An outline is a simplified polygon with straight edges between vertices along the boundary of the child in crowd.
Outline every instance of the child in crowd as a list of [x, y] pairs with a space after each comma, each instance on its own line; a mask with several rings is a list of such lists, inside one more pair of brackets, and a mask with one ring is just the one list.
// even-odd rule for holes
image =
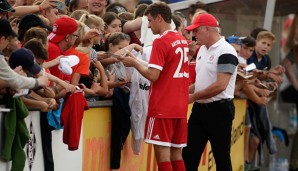
[[105, 33], [109, 33], [122, 32], [122, 25], [121, 20], [118, 16], [118, 15], [112, 12], [107, 12], [103, 15], [102, 19], [104, 20], [105, 24]]
[[[104, 65], [110, 72], [121, 73], [121, 75], [127, 76], [127, 74], [126, 69], [122, 63], [118, 60], [117, 55], [113, 55], [113, 54], [122, 49], [127, 47], [129, 44], [130, 40], [129, 36], [123, 33], [119, 32], [120, 33], [116, 33], [110, 34], [107, 38], [106, 46], [108, 50], [107, 53], [111, 55], [111, 57], [100, 61], [103, 61]], [[110, 88], [119, 87], [125, 86], [128, 80], [128, 78], [127, 77], [123, 78], [119, 73], [118, 75], [115, 75], [117, 80], [114, 81], [116, 82], [109, 84], [109, 86]], [[120, 68], [114, 67], [116, 64], [123, 67]], [[112, 68], [117, 68], [117, 70], [116, 70]]]
[[[48, 32], [46, 29], [38, 27], [32, 27], [25, 33], [24, 38], [24, 43], [28, 42], [29, 41], [34, 38], [39, 39], [43, 45], [44, 48], [48, 49], [48, 42], [47, 38]], [[47, 62], [45, 60], [42, 64], [42, 67], [45, 68], [48, 73], [50, 73], [50, 71], [48, 69], [59, 64], [60, 60], [61, 57], [58, 57], [52, 60]]]
[[[244, 98], [242, 97], [248, 98], [258, 104], [267, 104], [268, 100], [267, 96], [271, 93], [267, 90], [258, 88], [254, 84], [254, 79], [244, 79], [241, 77], [237, 77], [236, 86], [234, 92], [235, 90], [235, 96], [237, 97]], [[248, 49], [247, 45], [244, 45], [242, 40], [237, 36], [231, 36], [227, 38], [227, 40], [235, 49], [238, 54], [238, 60], [242, 62], [245, 61], [245, 63], [240, 63], [238, 67], [238, 72], [243, 72], [243, 70], [247, 65], [245, 59], [244, 59], [239, 55], [241, 55], [241, 51], [244, 52], [248, 50], [243, 50], [244, 47]], [[245, 55], [247, 59], [248, 58], [250, 58], [246, 56], [251, 53], [248, 53]], [[247, 44], [247, 40], [244, 40], [245, 44]], [[254, 47], [253, 45], [253, 47], [249, 47], [250, 49], [252, 48], [253, 49]], [[254, 44], [256, 43], [251, 43]]]
[[[111, 140], [111, 152], [110, 165], [111, 169], [120, 169], [121, 151], [123, 143], [126, 139], [130, 130], [130, 124], [131, 126], [130, 120], [131, 112], [129, 106], [130, 89], [127, 86], [130, 78], [126, 69], [122, 62], [118, 61], [120, 54], [126, 53], [123, 49], [127, 47], [130, 41], [130, 37], [126, 34], [119, 32], [116, 33], [112, 33], [107, 39], [106, 45], [107, 47], [107, 53], [111, 55], [110, 59], [114, 57], [116, 62], [106, 65], [106, 69], [110, 71], [111, 73], [115, 73], [115, 82], [109, 83], [110, 93], [112, 97], [113, 104], [111, 108], [112, 117]], [[114, 54], [119, 50], [122, 51], [119, 55]]]
[[258, 35], [256, 41], [256, 45], [255, 50], [252, 55], [247, 61], [247, 65], [248, 64], [254, 63], [256, 65], [257, 69], [262, 70], [265, 68], [270, 69], [271, 67], [271, 62], [268, 56], [266, 55], [271, 51], [274, 41], [275, 41], [275, 37], [271, 32], [267, 31], [261, 31]]
[[[21, 48], [13, 52], [8, 61], [11, 67], [11, 68], [15, 68], [18, 66], [22, 66], [22, 67], [27, 75], [36, 77], [41, 76], [43, 76], [39, 74], [42, 72], [42, 68], [36, 63], [35, 62], [35, 57], [32, 51], [28, 49], [24, 48]], [[30, 99], [26, 97], [23, 97], [22, 99], [28, 108], [35, 108], [39, 109], [44, 112], [49, 110], [52, 109], [56, 109], [57, 107], [56, 102], [54, 98], [55, 94], [52, 96], [48, 98], [49, 97], [41, 97], [32, 91], [29, 96], [30, 96]], [[31, 95], [37, 98], [38, 99], [31, 97]]]
[[[261, 82], [266, 85], [262, 89], [266, 88], [271, 92], [268, 94], [265, 92], [264, 96], [268, 96], [272, 92], [274, 92], [279, 84], [282, 82], [281, 74], [284, 72], [284, 68], [280, 66], [277, 66], [271, 69], [271, 62], [267, 54], [271, 51], [273, 44], [275, 40], [275, 35], [268, 31], [262, 31], [257, 34], [255, 50], [252, 55], [248, 60], [247, 58], [247, 64], [255, 63], [256, 67], [256, 70], [254, 70], [254, 76], [260, 80], [270, 80], [270, 82]], [[272, 128], [271, 123], [268, 117], [268, 112], [265, 105], [260, 105], [252, 101], [248, 101], [249, 105], [248, 104], [248, 109], [251, 120], [253, 120], [256, 122], [252, 122], [252, 127], [249, 139], [249, 144], [248, 163], [252, 163], [255, 161], [255, 157], [257, 150], [261, 148], [260, 142], [266, 142], [270, 154], [273, 154], [277, 152], [275, 141], [271, 132]], [[259, 80], [255, 87], [261, 88], [262, 87]], [[266, 70], [269, 69], [269, 71]]]
[[[81, 77], [80, 82], [87, 86], [87, 88], [91, 88], [92, 91], [89, 92], [89, 94], [96, 94], [104, 96], [108, 95], [108, 87], [107, 78], [105, 75], [104, 69], [102, 65], [98, 60], [99, 55], [92, 47], [96, 44], [101, 44], [102, 34], [103, 36], [104, 30], [104, 24], [103, 20], [99, 17], [92, 15], [83, 14], [80, 19], [81, 23], [85, 24], [84, 31], [85, 29], [85, 35], [81, 43], [82, 46], [87, 48], [90, 53], [90, 64], [89, 71], [90, 69], [89, 76], [87, 77]], [[100, 84], [97, 83], [100, 82]]]
[[85, 30], [86, 34], [82, 42], [82, 46], [84, 47], [88, 47], [88, 48], [91, 52], [91, 54], [90, 59], [93, 60], [100, 58], [100, 56], [92, 47], [96, 44], [101, 44], [102, 37], [104, 33], [104, 21], [99, 17], [95, 15], [91, 15], [83, 14], [80, 19], [79, 21], [85, 24]]
[[249, 36], [245, 37], [242, 37], [240, 38], [242, 42], [242, 47], [241, 47], [238, 59], [239, 60], [239, 64], [245, 64], [246, 66], [247, 60], [247, 59], [251, 57], [253, 53], [256, 43], [255, 39], [253, 37]]
[[[252, 38], [246, 37], [241, 39], [237, 36], [231, 36], [226, 39], [235, 49], [238, 55], [239, 64], [238, 67], [238, 72], [242, 72], [239, 70], [242, 70], [247, 66], [246, 61], [247, 58], [249, 58], [254, 50], [255, 44], [255, 40]], [[237, 77], [234, 93], [236, 97], [242, 98], [249, 99], [258, 104], [265, 104], [269, 101], [268, 100], [267, 96], [261, 96], [256, 93], [256, 91], [257, 87], [252, 83], [254, 82], [248, 79], [243, 79], [242, 77], [238, 76]], [[251, 123], [249, 114], [248, 110], [246, 110], [245, 121], [245, 137], [244, 146], [245, 170], [251, 169], [252, 165], [249, 161], [249, 156], [248, 158], [249, 150], [249, 139], [250, 135]]]
[[111, 34], [109, 34], [106, 38], [106, 42], [104, 45], [107, 50], [107, 53], [112, 56], [112, 57], [100, 60], [103, 65], [103, 66], [107, 66], [111, 64], [113, 64], [119, 61], [115, 56], [113, 58], [113, 53], [120, 55], [125, 53], [124, 48], [128, 50], [128, 51], [132, 51], [133, 49], [142, 53], [143, 49], [140, 45], [136, 44], [129, 44], [129, 41], [127, 44], [127, 40], [130, 40], [130, 37], [126, 34], [119, 32]]

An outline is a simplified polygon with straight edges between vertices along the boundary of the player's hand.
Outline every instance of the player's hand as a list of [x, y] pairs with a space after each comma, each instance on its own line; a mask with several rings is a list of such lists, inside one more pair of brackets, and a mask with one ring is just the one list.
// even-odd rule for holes
[[123, 61], [123, 64], [127, 67], [134, 67], [136, 65], [137, 61], [136, 57], [130, 52], [129, 53], [128, 51], [127, 56], [123, 57], [120, 57], [119, 59], [122, 63]]

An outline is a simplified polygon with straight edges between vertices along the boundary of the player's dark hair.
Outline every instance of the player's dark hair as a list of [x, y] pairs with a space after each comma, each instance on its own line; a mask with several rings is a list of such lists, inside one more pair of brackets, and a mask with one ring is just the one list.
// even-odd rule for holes
[[146, 14], [146, 16], [150, 14], [154, 19], [159, 15], [163, 18], [166, 23], [171, 23], [172, 15], [170, 7], [165, 3], [163, 2], [157, 2], [152, 4], [146, 9], [146, 10], [144, 14], [145, 16]]

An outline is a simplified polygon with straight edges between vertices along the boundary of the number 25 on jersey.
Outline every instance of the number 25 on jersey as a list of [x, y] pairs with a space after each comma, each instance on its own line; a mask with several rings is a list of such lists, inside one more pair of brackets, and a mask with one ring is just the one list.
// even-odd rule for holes
[[182, 68], [183, 65], [181, 64], [190, 62], [188, 60], [188, 55], [189, 49], [188, 47], [184, 47], [183, 49], [180, 47], [178, 47], [175, 51], [176, 54], [179, 55], [180, 55], [180, 60], [176, 70], [174, 74], [173, 78], [181, 78], [186, 77], [184, 78], [189, 78], [189, 73]]

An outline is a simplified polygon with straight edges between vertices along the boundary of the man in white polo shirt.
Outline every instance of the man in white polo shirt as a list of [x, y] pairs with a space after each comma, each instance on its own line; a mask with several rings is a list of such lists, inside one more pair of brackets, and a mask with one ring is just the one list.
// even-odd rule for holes
[[194, 103], [191, 115], [188, 122], [188, 136], [187, 147], [183, 148], [183, 157], [187, 171], [197, 171], [200, 160], [206, 144], [208, 140], [210, 141], [216, 164], [216, 171], [232, 171], [231, 159], [230, 156], [231, 134], [232, 122], [234, 118], [235, 110], [233, 101], [234, 95], [234, 90], [236, 78], [236, 71], [238, 63], [237, 54], [235, 50], [220, 34], [219, 24], [215, 17], [208, 13], [204, 13], [197, 16], [193, 22], [194, 23], [185, 29], [192, 32], [199, 44], [202, 45], [197, 55], [196, 62], [196, 81], [194, 87], [194, 93], [189, 95], [189, 103], [195, 102]]

